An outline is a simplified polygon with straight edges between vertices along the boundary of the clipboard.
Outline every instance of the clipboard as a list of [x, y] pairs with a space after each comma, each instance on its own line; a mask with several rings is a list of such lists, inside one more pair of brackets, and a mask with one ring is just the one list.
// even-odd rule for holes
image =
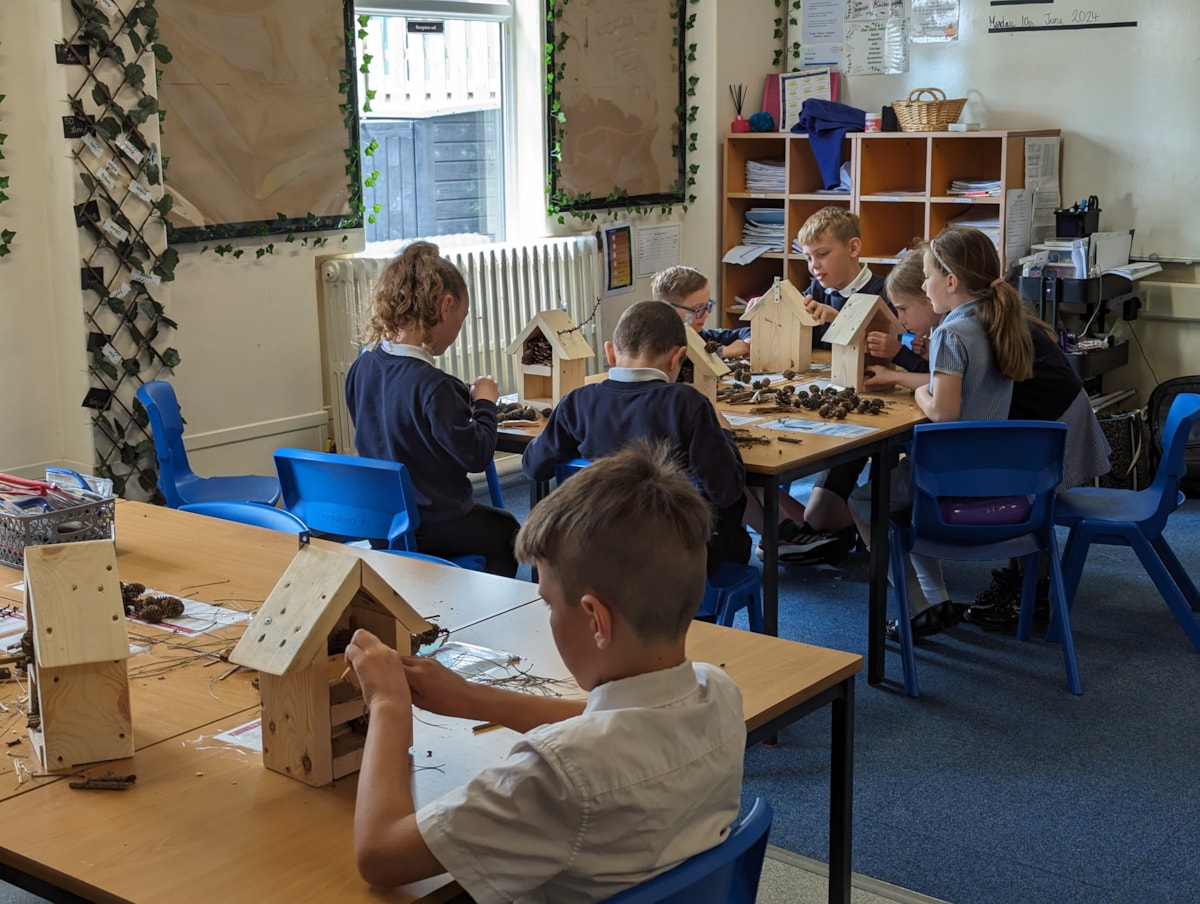
[[831, 67], [805, 68], [796, 72], [784, 73], [779, 76], [780, 88], [780, 108], [779, 131], [788, 131], [798, 122], [802, 106], [805, 100], [812, 98], [828, 101], [832, 99]]

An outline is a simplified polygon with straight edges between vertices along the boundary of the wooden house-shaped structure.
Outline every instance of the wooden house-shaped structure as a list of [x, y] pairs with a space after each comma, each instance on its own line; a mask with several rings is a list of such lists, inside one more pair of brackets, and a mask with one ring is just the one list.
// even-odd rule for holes
[[832, 345], [831, 382], [861, 391], [865, 377], [865, 369], [868, 364], [886, 364], [890, 362], [868, 355], [866, 339], [868, 333], [874, 331], [896, 335], [903, 332], [896, 317], [882, 296], [860, 293], [850, 296], [825, 334], [824, 339]]
[[42, 772], [69, 771], [81, 764], [131, 757], [134, 749], [127, 664], [130, 651], [114, 543], [106, 539], [26, 548], [24, 557], [25, 611], [32, 644], [26, 643], [29, 689], [28, 734]]
[[518, 382], [517, 391], [520, 402], [537, 407], [555, 406], [567, 392], [584, 385], [587, 369], [587, 361], [595, 357], [593, 350], [566, 312], [560, 309], [552, 309], [538, 313], [507, 348], [506, 353], [513, 357], [514, 369]]
[[820, 324], [805, 308], [803, 295], [789, 280], [777, 281], [741, 318], [750, 322], [751, 331], [750, 350], [751, 367], [756, 372], [782, 372], [786, 370], [803, 371], [810, 368], [812, 349], [812, 329]]
[[362, 695], [345, 674], [344, 651], [354, 630], [365, 627], [390, 646], [408, 655], [413, 635], [432, 631], [431, 626], [366, 562], [346, 554], [303, 545], [229, 656], [232, 662], [259, 671], [264, 766], [316, 787], [359, 770], [366, 738], [361, 721], [366, 712]]
[[689, 327], [685, 330], [688, 344], [686, 356], [681, 371], [681, 381], [690, 383], [715, 405], [719, 380], [731, 370], [718, 353], [708, 351], [706, 342], [697, 331]]

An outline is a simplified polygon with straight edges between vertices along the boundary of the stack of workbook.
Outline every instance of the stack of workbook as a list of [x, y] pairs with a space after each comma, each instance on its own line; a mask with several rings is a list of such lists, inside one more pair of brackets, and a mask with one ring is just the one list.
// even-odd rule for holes
[[948, 194], [952, 195], [973, 196], [999, 196], [1001, 189], [1001, 182], [997, 180], [975, 179], [967, 179], [963, 180], [952, 180]]
[[763, 159], [765, 160], [749, 160], [746, 164], [746, 188], [747, 192], [764, 193], [786, 193], [786, 169], [784, 160]]
[[1000, 234], [999, 205], [984, 205], [980, 206], [972, 205], [962, 213], [950, 219], [946, 225], [951, 226], [965, 226], [977, 229], [985, 233], [995, 246], [999, 249], [1001, 239]]
[[786, 236], [784, 220], [784, 212], [782, 208], [751, 208], [745, 215], [742, 243], [746, 246], [765, 246], [767, 251], [782, 252], [786, 244]]

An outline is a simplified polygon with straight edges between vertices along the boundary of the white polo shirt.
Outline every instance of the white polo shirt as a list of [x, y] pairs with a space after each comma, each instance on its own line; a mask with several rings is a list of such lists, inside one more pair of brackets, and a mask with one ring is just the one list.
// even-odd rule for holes
[[445, 868], [479, 904], [501, 904], [508, 901], [566, 904], [603, 900], [722, 842], [739, 810], [745, 743], [744, 717], [740, 692], [732, 680], [714, 665], [687, 661], [676, 667], [607, 683], [591, 691], [583, 715], [526, 732], [502, 765], [485, 770], [465, 786], [421, 808], [415, 816], [424, 841]]

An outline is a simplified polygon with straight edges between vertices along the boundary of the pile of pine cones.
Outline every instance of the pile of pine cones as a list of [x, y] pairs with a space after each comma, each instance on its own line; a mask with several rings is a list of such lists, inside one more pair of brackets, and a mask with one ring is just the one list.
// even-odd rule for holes
[[553, 360], [553, 352], [551, 344], [545, 336], [539, 333], [526, 340], [521, 360], [522, 364], [529, 365], [551, 365]]
[[159, 623], [165, 618], [181, 617], [184, 613], [184, 604], [180, 599], [166, 595], [145, 595], [146, 588], [143, 584], [132, 582], [121, 582], [122, 598], [127, 616], [149, 623]]
[[541, 410], [518, 403], [507, 402], [499, 404], [497, 421], [502, 424], [509, 421], [536, 421], [549, 416], [551, 409], [547, 408]]
[[743, 360], [734, 363], [731, 367], [731, 373], [733, 380], [744, 384], [750, 382], [751, 372], [751, 367], [748, 361]]
[[820, 417], [830, 419], [842, 419], [852, 413], [877, 415], [881, 413], [885, 404], [883, 399], [862, 397], [851, 387], [839, 391], [829, 385], [823, 390], [816, 384], [810, 384], [807, 390], [798, 390], [788, 394], [791, 399], [792, 407], [816, 411]]

